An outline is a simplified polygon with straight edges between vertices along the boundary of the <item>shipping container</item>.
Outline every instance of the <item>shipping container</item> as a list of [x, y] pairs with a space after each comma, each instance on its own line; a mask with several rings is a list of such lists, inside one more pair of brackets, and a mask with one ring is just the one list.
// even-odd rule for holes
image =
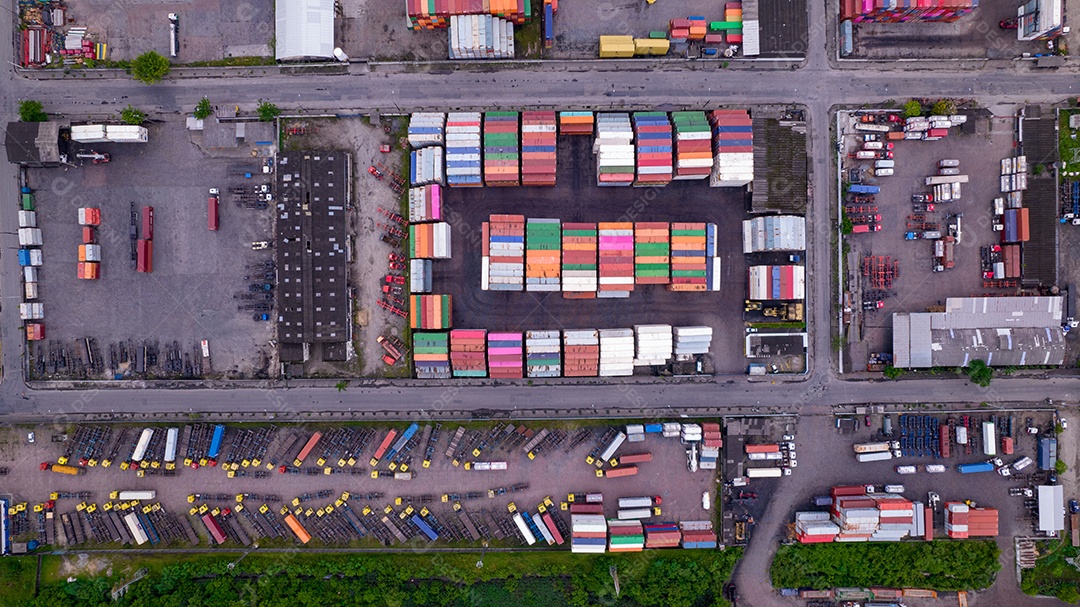
[[754, 177], [753, 138], [752, 122], [749, 111], [740, 109], [712, 110], [708, 115], [712, 136], [713, 167], [710, 176], [710, 187], [742, 187], [752, 182]]
[[410, 327], [414, 329], [429, 329], [440, 330], [452, 328], [452, 296], [448, 294], [442, 295], [428, 294], [426, 295], [411, 295], [409, 311]]
[[985, 455], [992, 457], [997, 454], [997, 441], [995, 423], [986, 420], [982, 425], [983, 450]]
[[609, 469], [604, 472], [604, 476], [607, 478], [612, 478], [636, 475], [638, 472], [638, 468], [633, 465], [628, 466], [621, 466], [617, 468]]
[[487, 352], [489, 376], [493, 378], [524, 378], [524, 347], [523, 334], [519, 332], [489, 332], [487, 338], [488, 348]]
[[219, 207], [218, 195], [208, 197], [208, 229], [211, 231], [217, 231], [219, 228], [219, 212], [218, 205]]
[[307, 544], [311, 539], [311, 537], [304, 527], [299, 522], [293, 514], [289, 513], [284, 518], [285, 523], [296, 536], [302, 544]]
[[525, 274], [525, 291], [547, 291], [556, 292], [561, 290], [561, 231], [559, 219], [541, 219], [529, 218], [526, 223]]
[[296, 467], [300, 467], [305, 459], [307, 458], [323, 436], [321, 432], [317, 431], [316, 430], [302, 448], [294, 459], [293, 464]]
[[445, 333], [424, 332], [416, 331], [413, 335], [413, 351], [414, 371], [418, 379], [449, 379], [451, 375], [449, 356], [449, 335]]
[[778, 478], [782, 476], [782, 469], [778, 467], [770, 467], [766, 468], [747, 468], [745, 473], [748, 478]]
[[151, 428], [146, 428], [141, 432], [140, 437], [135, 446], [130, 457], [130, 461], [137, 463], [143, 461], [155, 430]]
[[882, 452], [862, 453], [856, 454], [856, 460], [861, 463], [867, 462], [882, 461], [891, 459], [893, 457], [892, 453], [888, 451]]
[[211, 462], [211, 466], [216, 465], [214, 461], [220, 454], [222, 444], [225, 432], [225, 426], [220, 424], [214, 426], [209, 448], [207, 452], [207, 457]]
[[956, 467], [957, 471], [962, 474], [986, 472], [990, 472], [994, 471], [994, 465], [989, 462], [980, 462], [976, 463], [958, 464]]

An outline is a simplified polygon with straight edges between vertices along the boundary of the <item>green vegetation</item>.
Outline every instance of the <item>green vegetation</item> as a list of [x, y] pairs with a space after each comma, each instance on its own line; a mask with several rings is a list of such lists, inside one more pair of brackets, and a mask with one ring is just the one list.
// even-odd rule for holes
[[999, 551], [994, 540], [973, 540], [967, 541], [940, 540], [931, 542], [891, 543], [842, 543], [781, 546], [771, 566], [770, 574], [773, 586], [779, 588], [811, 587], [817, 589], [878, 586], [927, 588], [941, 591], [952, 590], [978, 590], [991, 586], [1001, 565], [998, 561]]
[[138, 56], [133, 62], [131, 66], [131, 71], [133, 78], [146, 84], [155, 84], [168, 74], [171, 68], [171, 64], [167, 58], [154, 51], [149, 51]]
[[48, 120], [48, 115], [44, 112], [42, 102], [35, 100], [22, 100], [19, 105], [19, 112], [20, 120], [24, 122], [43, 122]]
[[898, 368], [891, 365], [887, 365], [882, 372], [885, 377], [892, 380], [896, 380], [904, 374], [905, 370], [901, 368]]
[[274, 120], [281, 114], [281, 110], [274, 104], [263, 100], [259, 105], [257, 110], [260, 121], [269, 122]]
[[849, 235], [853, 233], [854, 223], [845, 213], [840, 226], [841, 233], [844, 235]]
[[346, 391], [349, 386], [351, 382], [348, 380], [341, 380], [335, 384], [335, 388], [336, 388], [338, 392], [342, 392]]
[[[110, 602], [106, 593], [112, 585], [144, 565], [151, 575], [131, 586], [125, 599], [131, 605], [191, 605], [231, 607], [238, 604], [324, 607], [328, 600], [346, 605], [544, 607], [550, 605], [584, 606], [602, 604], [632, 607], [662, 607], [727, 606], [720, 593], [740, 555], [740, 548], [721, 551], [657, 551], [620, 555], [571, 555], [568, 551], [548, 552], [486, 553], [479, 569], [477, 553], [408, 553], [325, 555], [295, 552], [269, 554], [253, 552], [241, 560], [239, 553], [172, 557], [172, 564], [138, 562], [138, 558], [124, 557], [124, 564], [114, 563], [116, 577], [96, 577], [68, 583], [63, 579], [44, 578], [37, 598], [20, 593], [18, 604], [30, 607], [62, 605], [103, 607]], [[616, 600], [609, 567], [616, 565], [622, 594]], [[4, 559], [30, 565], [29, 574], [19, 577], [33, 585], [33, 559]]]
[[1055, 461], [1055, 470], [1057, 474], [1061, 475], [1065, 473], [1068, 469], [1067, 464], [1063, 461], [1059, 459]]
[[931, 115], [941, 115], [946, 116], [955, 114], [957, 109], [954, 101], [949, 99], [941, 99], [934, 103], [931, 108]]
[[33, 594], [37, 566], [36, 559], [30, 558], [5, 558], [0, 560], [0, 604], [7, 605], [15, 605]]
[[237, 57], [232, 57], [216, 60], [188, 63], [182, 65], [185, 67], [250, 67], [271, 65], [275, 65], [276, 61], [273, 57], [263, 56], [241, 56]]
[[1080, 129], [1068, 128], [1070, 116], [1080, 113], [1080, 110], [1062, 110], [1059, 115], [1059, 131], [1058, 149], [1062, 172], [1064, 173], [1080, 171]]
[[1080, 555], [1080, 549], [1073, 547], [1064, 537], [1059, 540], [1053, 541], [1038, 542], [1036, 546], [1039, 554], [1044, 555], [1036, 561], [1034, 569], [1024, 569], [1021, 573], [1021, 588], [1024, 593], [1033, 596], [1037, 595], [1054, 596], [1067, 603], [1075, 604], [1080, 601], [1080, 570], [1068, 561], [1075, 562]]
[[145, 114], [140, 110], [129, 104], [129, 105], [120, 112], [121, 120], [127, 124], [138, 126], [143, 124], [146, 119]]
[[210, 116], [213, 112], [212, 106], [210, 100], [204, 96], [196, 105], [193, 112], [194, 117], [201, 120]]
[[903, 114], [905, 118], [910, 118], [919, 116], [923, 114], [923, 109], [921, 103], [918, 101], [913, 99], [904, 103], [903, 108]]
[[802, 330], [804, 330], [806, 326], [806, 322], [796, 321], [778, 321], [776, 322], [762, 322], [750, 323], [749, 326], [753, 328], [764, 329]]
[[991, 382], [993, 377], [994, 369], [981, 360], [973, 360], [965, 370], [970, 380], [981, 387], [988, 387]]

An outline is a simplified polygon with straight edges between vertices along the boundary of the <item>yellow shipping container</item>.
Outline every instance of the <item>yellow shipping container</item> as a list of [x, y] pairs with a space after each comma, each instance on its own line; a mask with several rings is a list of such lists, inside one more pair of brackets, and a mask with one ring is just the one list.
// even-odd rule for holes
[[669, 51], [671, 42], [667, 39], [634, 39], [635, 51], [635, 55], [650, 55], [659, 56], [666, 55]]
[[634, 56], [635, 47], [632, 36], [600, 36], [600, 58], [629, 58]]

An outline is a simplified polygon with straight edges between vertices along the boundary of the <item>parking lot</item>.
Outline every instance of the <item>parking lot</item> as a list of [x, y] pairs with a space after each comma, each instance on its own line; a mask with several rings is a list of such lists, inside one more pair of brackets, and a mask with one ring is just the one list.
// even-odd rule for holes
[[1011, 59], [1026, 54], [1047, 53], [1046, 42], [1033, 41], [1025, 42], [1017, 41], [1017, 29], [1001, 29], [1000, 21], [1016, 17], [1018, 3], [1006, 0], [983, 0], [973, 12], [952, 23], [861, 23], [855, 25], [853, 57], [861, 59], [955, 59], [962, 58]]
[[[190, 377], [200, 375], [211, 377], [253, 377], [268, 374], [275, 353], [267, 346], [273, 335], [272, 323], [253, 320], [253, 311], [238, 309], [257, 302], [247, 301], [250, 283], [262, 283], [268, 253], [253, 251], [251, 245], [272, 236], [272, 213], [232, 203], [228, 187], [254, 188], [260, 171], [248, 152], [245, 164], [258, 175], [250, 180], [229, 173], [239, 160], [212, 157], [191, 142], [180, 121], [150, 125], [148, 143], [84, 145], [80, 148], [110, 154], [110, 163], [29, 171], [29, 184], [35, 191], [39, 225], [42, 231], [44, 264], [39, 270], [40, 300], [45, 307], [46, 341], [31, 343], [33, 378]], [[82, 207], [101, 208], [101, 224], [95, 232], [103, 253], [99, 280], [76, 279], [78, 248], [83, 241], [77, 210]], [[153, 272], [137, 273], [131, 259], [132, 208], [139, 214], [139, 231], [144, 206], [153, 206]], [[219, 231], [207, 230], [207, 199], [210, 186], [222, 190]], [[148, 347], [144, 373], [135, 368], [143, 346]], [[202, 360], [200, 342], [208, 339], [210, 361]], [[92, 366], [84, 343], [91, 338]]]
[[[195, 463], [207, 454], [213, 427], [205, 425], [179, 429], [176, 473], [167, 476], [163, 465], [140, 478], [135, 470], [120, 470], [120, 461], [129, 457], [144, 428], [131, 426], [88, 426], [81, 435], [75, 427], [42, 426], [0, 432], [0, 466], [10, 471], [0, 478], [0, 494], [9, 494], [15, 502], [41, 503], [53, 492], [89, 494], [58, 499], [55, 512], [72, 514], [80, 501], [104, 505], [113, 490], [153, 490], [161, 507], [177, 520], [187, 518], [190, 507], [236, 508], [236, 494], [245, 494], [244, 507], [254, 514], [264, 502], [271, 508], [269, 520], [281, 525], [280, 506], [322, 509], [347, 491], [353, 496], [347, 504], [358, 517], [367, 506], [380, 516], [387, 505], [399, 513], [411, 505], [417, 510], [426, 506], [453, 537], [466, 535], [452, 506], [458, 501], [480, 527], [487, 520], [509, 532], [487, 537], [498, 545], [521, 544], [508, 522], [508, 505], [513, 501], [521, 511], [535, 512], [546, 496], [553, 500], [555, 516], [568, 526], [570, 516], [558, 506], [571, 493], [604, 493], [605, 514], [615, 517], [618, 497], [661, 496], [662, 521], [712, 520], [712, 511], [703, 510], [702, 493], [716, 491], [715, 470], [688, 471], [685, 450], [679, 440], [649, 433], [643, 443], [625, 443], [616, 454], [652, 453], [652, 461], [637, 464], [638, 475], [619, 478], [597, 478], [597, 466], [585, 463], [586, 455], [611, 441], [607, 426], [550, 423], [469, 425], [421, 424], [403, 457], [393, 459], [388, 452], [374, 468], [369, 462], [390, 428], [364, 425], [305, 427], [227, 426], [217, 467], [185, 468], [183, 462], [193, 445]], [[299, 517], [315, 537], [324, 528], [330, 544], [369, 545], [388, 531], [377, 519], [363, 518], [370, 531], [363, 536], [343, 531], [341, 519], [308, 513]], [[92, 431], [109, 432], [93, 455], [100, 463], [78, 477], [37, 470], [41, 461], [54, 462], [67, 453], [73, 465], [87, 452], [73, 447]], [[258, 468], [237, 466], [236, 478], [227, 478], [226, 464], [256, 454], [261, 439], [267, 439]], [[164, 428], [157, 428], [147, 450], [147, 458], [161, 459], [165, 449]], [[298, 469], [292, 461], [316, 429], [323, 437]], [[466, 470], [466, 462], [506, 462], [506, 470], [486, 471]], [[36, 515], [31, 512], [30, 528], [16, 539], [36, 538]], [[524, 448], [545, 430], [550, 433], [531, 448], [536, 459], [529, 459]], [[205, 530], [195, 516], [188, 519], [198, 531], [201, 546], [206, 544]], [[258, 537], [260, 524], [247, 521], [240, 526], [251, 536]], [[394, 480], [393, 460], [400, 474], [407, 464], [411, 480]], [[347, 451], [357, 460], [353, 467], [336, 463]], [[322, 456], [334, 474], [326, 475], [318, 461]], [[35, 431], [36, 443], [26, 444], [26, 432]], [[112, 465], [103, 469], [100, 461], [115, 455]], [[293, 473], [279, 473], [275, 468], [284, 463]], [[427, 458], [430, 440], [430, 467], [424, 468], [422, 461]], [[279, 543], [292, 544], [292, 536], [285, 534]], [[397, 441], [406, 426], [395, 426]], [[380, 470], [381, 478], [371, 478], [371, 469]], [[53, 442], [66, 433], [67, 443]], [[186, 536], [173, 545], [186, 545]]]
[[272, 0], [245, 0], [236, 4], [219, 0], [202, 0], [192, 3], [148, 3], [101, 0], [76, 0], [67, 4], [68, 25], [85, 27], [96, 42], [107, 44], [106, 59], [112, 61], [129, 61], [146, 51], [154, 51], [169, 57], [170, 43], [170, 12], [179, 16], [180, 51], [173, 61], [177, 63], [190, 63], [221, 60], [232, 57], [272, 57], [275, 32], [273, 17], [274, 6]]
[[[961, 127], [950, 128], [948, 136], [938, 141], [896, 141], [893, 152], [895, 167], [893, 176], [871, 177], [873, 161], [848, 159], [844, 164], [845, 178], [854, 169], [862, 171], [863, 182], [881, 187], [873, 202], [858, 203], [849, 195], [847, 203], [849, 207], [865, 206], [877, 209], [863, 214], [881, 215], [880, 231], [847, 235], [843, 243], [851, 248], [845, 266], [847, 288], [851, 292], [853, 321], [848, 332], [851, 370], [865, 370], [869, 352], [891, 352], [892, 314], [896, 312], [925, 312], [929, 306], [943, 305], [946, 298], [979, 295], [986, 293], [1009, 294], [1016, 289], [992, 288], [983, 283], [980, 248], [1000, 243], [1000, 234], [993, 231], [992, 201], [1001, 195], [999, 191], [1000, 160], [1013, 154], [1015, 120], [1008, 116], [992, 116], [978, 112], [969, 114], [968, 122]], [[924, 179], [937, 173], [938, 162], [943, 159], [958, 159], [960, 173], [969, 176], [969, 182], [962, 185], [962, 197], [958, 201], [934, 203], [934, 212], [916, 210], [911, 196], [931, 192]], [[905, 234], [927, 224], [937, 225], [943, 234], [960, 213], [961, 239], [955, 246], [955, 268], [933, 272], [934, 243], [928, 240], [905, 241]], [[888, 257], [899, 264], [899, 273], [889, 288], [877, 288], [863, 275], [862, 264], [866, 256]], [[844, 150], [851, 156], [862, 144], [863, 136], [854, 134], [851, 122], [845, 129]], [[862, 303], [880, 301], [883, 307], [864, 310]]]
[[[597, 187], [591, 137], [559, 137], [557, 186], [546, 188], [447, 188], [444, 192], [445, 212], [453, 229], [453, 259], [434, 263], [434, 292], [453, 294], [454, 327], [485, 328], [493, 331], [632, 327], [637, 324], [706, 325], [714, 328], [711, 358], [716, 373], [744, 373], [742, 303], [746, 293], [746, 267], [741, 250], [741, 222], [745, 217], [742, 189], [709, 187], [705, 181], [675, 181], [665, 187], [635, 188]], [[536, 218], [554, 218], [566, 222], [646, 221], [717, 223], [719, 256], [723, 259], [720, 292], [670, 292], [660, 285], [638, 285], [627, 299], [565, 300], [560, 293], [481, 291], [481, 225], [490, 215], [507, 213]]]

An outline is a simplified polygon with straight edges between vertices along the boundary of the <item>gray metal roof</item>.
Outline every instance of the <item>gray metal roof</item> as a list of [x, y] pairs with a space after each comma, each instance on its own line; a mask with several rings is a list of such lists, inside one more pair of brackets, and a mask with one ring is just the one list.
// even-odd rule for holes
[[743, 221], [743, 243], [744, 253], [748, 253], [768, 251], [801, 251], [806, 249], [805, 228], [805, 218], [800, 216], [774, 216], [758, 217]]
[[275, 0], [276, 27], [275, 50], [276, 59], [280, 61], [312, 59], [329, 59], [333, 57], [334, 43], [334, 0]]
[[1041, 485], [1037, 487], [1039, 515], [1039, 532], [1053, 533], [1064, 530], [1064, 504], [1063, 487], [1059, 485]]
[[1054, 325], [1060, 326], [1062, 321], [1063, 298], [1059, 296], [1052, 297], [991, 297], [947, 298], [944, 314], [933, 314], [934, 320], [933, 329], [957, 329], [1003, 327], [1044, 327]]

